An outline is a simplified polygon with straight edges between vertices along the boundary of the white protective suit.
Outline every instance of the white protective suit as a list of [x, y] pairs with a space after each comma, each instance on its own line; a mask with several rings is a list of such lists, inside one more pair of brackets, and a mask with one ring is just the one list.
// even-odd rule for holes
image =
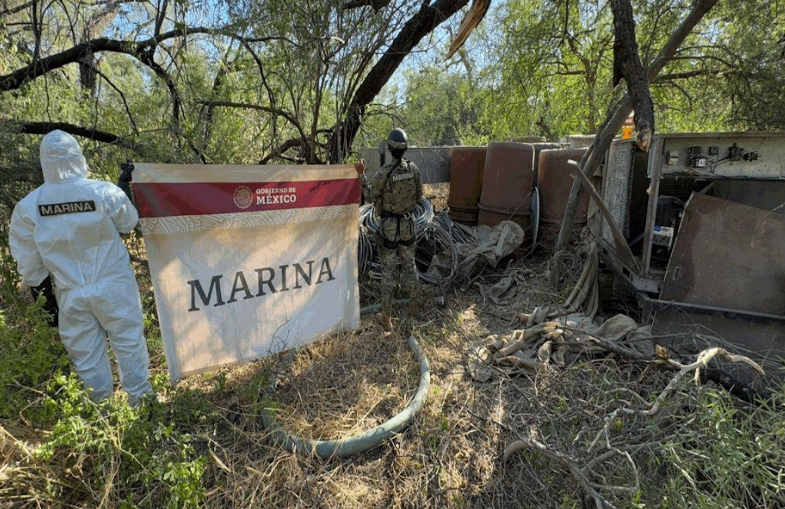
[[139, 292], [127, 250], [121, 240], [119, 233], [130, 233], [139, 219], [133, 205], [123, 191], [112, 183], [88, 179], [86, 162], [76, 140], [67, 133], [57, 130], [45, 135], [40, 147], [40, 157], [45, 183], [20, 201], [13, 211], [10, 229], [10, 247], [25, 285], [38, 286], [51, 272], [56, 286], [56, 298], [60, 308], [59, 333], [77, 372], [87, 387], [92, 388], [92, 399], [99, 401], [113, 395], [113, 381], [106, 343], [107, 334], [118, 362], [121, 383], [133, 405], [144, 394], [152, 391], [148, 378], [149, 357], [143, 330], [143, 318]]

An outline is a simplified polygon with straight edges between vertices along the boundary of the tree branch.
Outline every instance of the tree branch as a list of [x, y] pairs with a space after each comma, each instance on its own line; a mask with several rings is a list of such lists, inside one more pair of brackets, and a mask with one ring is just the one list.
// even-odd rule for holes
[[152, 47], [136, 55], [140, 62], [144, 64], [154, 72], [157, 76], [163, 80], [167, 87], [172, 98], [172, 116], [173, 124], [176, 129], [179, 125], [181, 99], [176, 84], [170, 75], [161, 65], [156, 62], [154, 57], [156, 48]]
[[105, 80], [107, 84], [117, 92], [121, 99], [124, 105], [127, 115], [132, 126], [134, 130], [137, 134], [139, 130], [130, 110], [129, 106], [124, 93], [104, 74], [98, 69], [94, 69], [94, 72], [99, 76]]
[[611, 0], [611, 7], [613, 12], [615, 37], [614, 46], [614, 72], [613, 85], [616, 86], [623, 77], [627, 84], [627, 93], [631, 97], [635, 114], [635, 122], [638, 133], [637, 144], [642, 151], [648, 151], [654, 134], [655, 127], [654, 110], [647, 77], [638, 52], [638, 46], [635, 34], [635, 24], [632, 7], [630, 0]]
[[722, 71], [715, 69], [707, 69], [705, 70], [698, 70], [676, 73], [671, 73], [658, 76], [654, 82], [657, 83], [663, 81], [667, 81], [683, 79], [687, 79], [699, 76], [712, 75], [716, 76], [724, 73]]
[[346, 2], [341, 6], [342, 10], [349, 10], [358, 8], [366, 6], [371, 6], [375, 12], [377, 12], [388, 5], [392, 0], [351, 0]]
[[421, 40], [444, 21], [452, 16], [467, 4], [469, 0], [438, 0], [431, 4], [424, 2], [420, 10], [407, 21], [383, 55], [371, 69], [356, 91], [342, 122], [331, 138], [328, 159], [331, 163], [339, 163], [351, 149], [367, 107], [393, 75], [403, 60]]
[[10, 15], [20, 12], [32, 6], [33, 6], [34, 2], [26, 2], [28, 3], [23, 3], [15, 7], [8, 8], [4, 11], [0, 11], [0, 17], [4, 17]]
[[[230, 63], [228, 59], [231, 52], [231, 45], [221, 61], [219, 68], [214, 78], [211, 93], [211, 97], [217, 97], [219, 94], [227, 75], [237, 70], [234, 62]], [[202, 146], [205, 147], [208, 145], [212, 132], [212, 125], [214, 117], [214, 106], [209, 104], [205, 107], [204, 116], [204, 125]]]
[[302, 141], [298, 139], [289, 139], [282, 144], [276, 149], [266, 156], [259, 161], [259, 164], [262, 165], [266, 164], [274, 158], [278, 157], [282, 157], [282, 154], [288, 150], [295, 147], [302, 146]]
[[72, 63], [77, 63], [85, 53], [112, 52], [130, 55], [142, 61], [143, 56], [149, 62], [151, 57], [144, 56], [153, 52], [155, 48], [163, 41], [191, 34], [210, 34], [221, 33], [217, 30], [203, 27], [181, 28], [176, 29], [139, 42], [100, 38], [87, 41], [61, 52], [42, 59], [37, 60], [30, 64], [0, 77], [0, 92], [18, 89], [26, 82], [39, 77], [51, 71]]
[[41, 135], [45, 135], [54, 130], [60, 130], [73, 135], [108, 144], [113, 144], [130, 149], [134, 149], [134, 146], [124, 137], [111, 133], [92, 128], [88, 128], [64, 122], [31, 122], [3, 121], [0, 125], [5, 124], [10, 124], [17, 128], [15, 130], [22, 134]]
[[298, 131], [303, 141], [308, 140], [304, 130], [295, 116], [284, 110], [257, 104], [239, 103], [228, 101], [207, 101], [199, 100], [198, 103], [214, 107], [224, 107], [246, 109], [253, 109], [263, 111], [281, 116], [288, 120]]
[[163, 0], [163, 6], [161, 0], [159, 0], [155, 10], [157, 10], [154, 30], [154, 34], [159, 35], [166, 17], [166, 12], [168, 8], [168, 0]]
[[[580, 162], [580, 169], [586, 177], [591, 177], [596, 170], [606, 153], [615, 135], [621, 128], [624, 121], [632, 110], [632, 102], [627, 94], [611, 108], [597, 135]], [[719, 0], [696, 0], [692, 9], [666, 42], [647, 70], [647, 78], [649, 82], [654, 81], [667, 62], [672, 58], [681, 44], [705, 15]], [[557, 288], [561, 269], [561, 261], [564, 255], [564, 251], [572, 234], [576, 212], [582, 190], [581, 180], [576, 179], [573, 184], [564, 215], [551, 266], [550, 283]]]

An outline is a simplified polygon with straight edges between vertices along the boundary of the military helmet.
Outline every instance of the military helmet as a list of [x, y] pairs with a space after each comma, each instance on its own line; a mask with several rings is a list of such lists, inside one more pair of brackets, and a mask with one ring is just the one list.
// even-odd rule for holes
[[387, 142], [390, 149], [394, 149], [405, 150], [408, 148], [408, 139], [405, 131], [399, 128], [395, 128], [389, 133]]

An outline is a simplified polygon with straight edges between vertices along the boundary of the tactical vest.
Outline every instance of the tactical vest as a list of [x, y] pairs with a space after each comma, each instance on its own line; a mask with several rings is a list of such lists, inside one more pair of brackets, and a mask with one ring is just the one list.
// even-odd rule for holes
[[381, 211], [394, 214], [404, 214], [412, 211], [416, 205], [418, 198], [416, 169], [407, 159], [401, 159], [400, 164], [396, 162], [393, 167], [387, 170], [389, 172], [382, 192], [382, 203]]

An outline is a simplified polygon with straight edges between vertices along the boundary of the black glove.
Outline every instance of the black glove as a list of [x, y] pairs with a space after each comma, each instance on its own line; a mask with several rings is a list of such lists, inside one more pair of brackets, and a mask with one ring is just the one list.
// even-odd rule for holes
[[37, 300], [39, 296], [43, 294], [45, 301], [43, 308], [50, 316], [49, 325], [57, 329], [59, 321], [59, 308], [54, 293], [52, 283], [51, 276], [47, 276], [45, 280], [41, 284], [36, 287], [31, 287], [31, 291], [34, 299]]
[[122, 163], [121, 166], [122, 171], [117, 184], [120, 189], [125, 193], [131, 202], [136, 207], [133, 196], [131, 191], [132, 173], [134, 169], [134, 165], [131, 163]]

